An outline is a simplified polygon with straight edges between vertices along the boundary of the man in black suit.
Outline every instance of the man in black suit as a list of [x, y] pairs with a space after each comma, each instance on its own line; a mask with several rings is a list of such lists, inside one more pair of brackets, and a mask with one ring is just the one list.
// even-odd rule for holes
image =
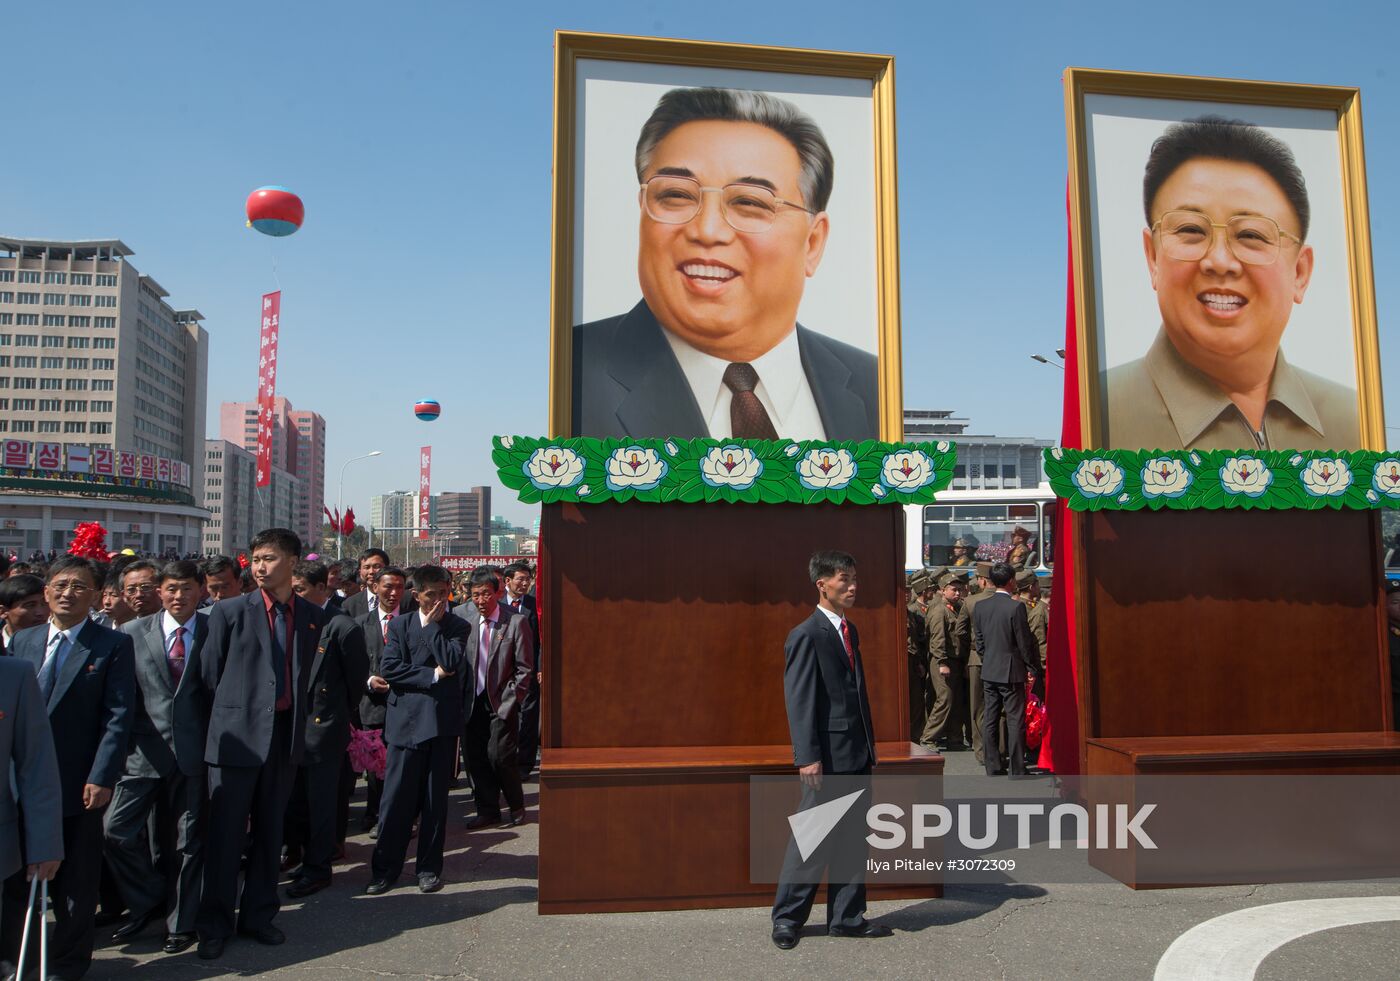
[[501, 572], [504, 589], [500, 602], [505, 609], [524, 618], [530, 636], [535, 657], [535, 671], [531, 672], [529, 688], [521, 703], [519, 715], [518, 760], [522, 780], [526, 779], [533, 769], [539, 745], [540, 725], [540, 629], [535, 596], [529, 593], [532, 576], [529, 566], [523, 560], [507, 565]]
[[342, 800], [342, 785], [348, 765], [346, 751], [350, 736], [349, 730], [369, 674], [364, 632], [358, 623], [330, 605], [327, 566], [318, 562], [300, 562], [294, 570], [293, 589], [301, 598], [324, 611], [327, 617], [306, 682], [310, 702], [306, 718], [305, 753], [302, 765], [298, 768], [287, 818], [287, 845], [302, 852], [301, 870], [286, 892], [290, 898], [304, 898], [329, 886], [337, 841], [338, 814]]
[[[88, 612], [100, 579], [91, 560], [63, 555], [50, 566], [45, 591], [50, 620], [22, 631], [14, 639], [11, 655], [27, 660], [35, 670], [47, 708], [57, 754], [63, 801], [63, 864], [50, 885], [56, 922], [52, 937], [50, 967], [55, 978], [80, 979], [91, 963], [102, 851], [102, 812], [109, 802], [126, 760], [134, 697], [132, 638], [89, 621]], [[6, 880], [3, 921], [0, 925], [0, 957], [13, 960], [19, 948], [28, 888], [22, 872]]]
[[203, 606], [211, 606], [220, 601], [240, 595], [240, 584], [241, 570], [236, 562], [227, 556], [217, 555], [204, 560], [201, 567], [207, 598]]
[[1000, 723], [1004, 712], [1010, 775], [1025, 776], [1025, 683], [1038, 677], [1042, 670], [1038, 647], [1029, 626], [1027, 608], [1010, 593], [1015, 575], [1015, 569], [1004, 561], [992, 565], [989, 577], [995, 593], [975, 606], [972, 614], [976, 647], [982, 661], [983, 711], [982, 741], [986, 774], [994, 776], [1004, 773], [997, 749]]
[[[830, 550], [813, 553], [808, 570], [818, 592], [818, 609], [790, 633], [785, 644], [784, 697], [796, 764], [803, 787], [800, 810], [806, 810], [851, 792], [847, 782], [822, 781], [825, 774], [868, 778], [876, 761], [874, 732], [860, 653], [858, 632], [845, 615], [856, 599], [857, 581], [855, 559], [848, 553]], [[866, 891], [864, 877], [865, 804], [858, 802], [804, 861], [795, 838], [788, 843], [772, 913], [772, 940], [781, 950], [794, 948], [811, 909], [824, 868], [828, 877], [827, 905], [828, 935], [843, 937], [889, 937], [890, 929], [865, 919]]]
[[[359, 555], [359, 575], [362, 588], [347, 595], [342, 605], [343, 612], [355, 619], [360, 619], [370, 612], [374, 612], [378, 609], [379, 603], [376, 587], [380, 572], [391, 564], [386, 551], [376, 548], [368, 548]], [[410, 607], [408, 597], [404, 595], [396, 612], [407, 613]]]
[[44, 622], [50, 616], [45, 597], [45, 585], [41, 578], [27, 573], [0, 579], [0, 652], [8, 652], [15, 635], [21, 631]]
[[[127, 623], [122, 630], [134, 640], [136, 692], [130, 748], [106, 818], [106, 858], [130, 917], [113, 938], [124, 941], [137, 937], [152, 921], [164, 917], [166, 929], [163, 951], [177, 954], [196, 942], [195, 924], [202, 882], [206, 784], [203, 743], [206, 727], [186, 680], [194, 671], [207, 631], [207, 616], [196, 614], [201, 592], [201, 573], [195, 562], [179, 560], [166, 564], [157, 575], [163, 611]], [[154, 813], [154, 843], [147, 836], [148, 821]], [[162, 869], [153, 860], [153, 849], [160, 853]]]
[[463, 676], [471, 630], [467, 622], [448, 611], [450, 576], [441, 566], [425, 565], [415, 570], [419, 609], [390, 622], [380, 670], [390, 686], [385, 724], [388, 752], [379, 838], [371, 861], [372, 879], [365, 892], [376, 896], [392, 887], [402, 870], [414, 818], [419, 819], [419, 838], [415, 869], [421, 893], [440, 891], [446, 826], [448, 784], [456, 766], [456, 734], [462, 730], [464, 713]]
[[[298, 536], [286, 528], [259, 531], [250, 545], [251, 570], [258, 589], [215, 605], [208, 614], [208, 635], [191, 682], [209, 720], [204, 759], [208, 763], [209, 815], [203, 892], [198, 915], [199, 957], [217, 959], [235, 930], [235, 910], [238, 906], [237, 930], [266, 945], [283, 944], [286, 936], [271, 922], [280, 908], [277, 889], [284, 816], [295, 768], [304, 755], [308, 677], [325, 619], [324, 611], [293, 594], [290, 577], [302, 551]], [[248, 842], [247, 868], [240, 899], [238, 877], [244, 842]]]
[[[802, 326], [796, 321], [806, 279], [816, 274], [830, 230], [826, 210], [835, 171], [832, 154], [818, 125], [795, 105], [763, 92], [693, 87], [665, 92], [642, 129], [635, 154], [636, 177], [641, 186], [638, 275], [642, 300], [628, 313], [573, 328], [572, 433], [596, 437], [681, 437], [860, 440], [878, 436], [879, 396], [875, 355]], [[873, 344], [877, 333], [872, 310], [866, 335]]]
[[[469, 830], [500, 825], [511, 827], [522, 824], [526, 816], [518, 755], [519, 710], [535, 672], [532, 642], [524, 617], [514, 614], [499, 603], [500, 581], [494, 569], [480, 566], [471, 574], [469, 618], [472, 633], [469, 648], [471, 709], [467, 717], [463, 743], [471, 776], [477, 814], [466, 824]], [[510, 817], [503, 821], [499, 804], [504, 796]]]
[[[368, 669], [368, 675], [359, 707], [360, 729], [384, 733], [387, 699], [390, 688], [382, 673], [381, 663], [390, 625], [396, 617], [406, 590], [407, 578], [404, 570], [392, 565], [380, 570], [373, 584], [376, 594], [376, 608], [361, 615], [356, 621], [361, 627], [365, 637]], [[377, 839], [383, 788], [383, 779], [372, 773], [366, 773], [367, 801], [362, 827]]]

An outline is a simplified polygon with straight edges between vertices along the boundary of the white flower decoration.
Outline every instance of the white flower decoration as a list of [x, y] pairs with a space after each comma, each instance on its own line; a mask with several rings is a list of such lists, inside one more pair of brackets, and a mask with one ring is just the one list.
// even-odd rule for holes
[[1189, 458], [1193, 465], [1200, 466], [1202, 459], [1199, 454], [1194, 451], [1190, 453]]
[[912, 492], [934, 481], [936, 474], [932, 462], [924, 452], [917, 450], [889, 454], [883, 458], [881, 468], [881, 483], [888, 488], [905, 492]]
[[1062, 447], [1056, 446], [1051, 449], [1051, 454], [1054, 459], [1059, 460], [1063, 459], [1064, 451]]
[[880, 484], [874, 484], [871, 488], [871, 494], [877, 498], [883, 498], [886, 494], [885, 488]]
[[1142, 471], [1142, 488], [1145, 496], [1152, 497], [1178, 498], [1185, 494], [1192, 482], [1194, 476], [1179, 461], [1168, 457], [1148, 459]]
[[950, 443], [947, 441], [938, 441], [935, 446], [940, 453], [946, 453], [950, 447]]
[[793, 443], [785, 448], [784, 452], [789, 457], [795, 457], [801, 450], [800, 445]]
[[1353, 482], [1353, 475], [1347, 463], [1341, 459], [1331, 458], [1319, 458], [1311, 461], [1302, 473], [1302, 479], [1305, 489], [1310, 495], [1318, 497], [1339, 496], [1345, 493]]
[[545, 489], [555, 487], [570, 487], [581, 481], [584, 469], [584, 460], [569, 449], [557, 446], [546, 446], [536, 449], [524, 466], [524, 471], [536, 488]]
[[1366, 491], [1366, 499], [1372, 503], [1378, 503], [1379, 497], [1376, 491], [1374, 489]]
[[514, 440], [513, 436], [508, 435], [500, 437], [500, 443], [503, 448], [508, 449], [513, 447]]
[[1118, 503], [1123, 504], [1128, 503], [1130, 499], [1130, 495], [1126, 493], [1121, 493], [1118, 498]]
[[671, 456], [675, 456], [678, 452], [678, 447], [673, 441], [667, 440], [664, 445], [666, 452]]
[[1290, 457], [1290, 465], [1295, 466], [1300, 465], [1303, 461], [1303, 457], [1299, 454], [1295, 454]]
[[617, 449], [609, 458], [606, 465], [606, 486], [613, 491], [629, 488], [640, 491], [653, 490], [658, 486], [668, 471], [668, 466], [654, 450], [637, 445]]
[[1371, 484], [1375, 491], [1382, 495], [1392, 498], [1400, 498], [1400, 459], [1388, 458], [1378, 462], [1373, 469]]
[[726, 444], [711, 449], [700, 462], [701, 477], [704, 482], [713, 487], [728, 486], [738, 490], [747, 489], [755, 483], [763, 469], [762, 463], [751, 450], [735, 444]]
[[848, 450], [832, 448], [813, 448], [798, 462], [797, 469], [800, 484], [807, 489], [838, 489], [846, 487], [856, 474], [857, 468], [854, 460]]
[[1121, 468], [1112, 461], [1100, 458], [1091, 458], [1083, 460], [1072, 476], [1072, 480], [1077, 489], [1086, 497], [1115, 496], [1122, 487], [1125, 475]]
[[588, 496], [591, 492], [591, 488], [586, 484], [578, 486], [577, 495], [582, 498]]
[[1272, 471], [1256, 458], [1249, 456], [1229, 457], [1220, 471], [1221, 483], [1228, 493], [1255, 498], [1262, 496], [1274, 480]]

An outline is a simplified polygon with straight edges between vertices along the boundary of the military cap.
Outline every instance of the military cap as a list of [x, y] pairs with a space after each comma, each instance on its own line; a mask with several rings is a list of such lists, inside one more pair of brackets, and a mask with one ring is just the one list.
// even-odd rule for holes
[[1036, 574], [1033, 570], [1022, 569], [1015, 574], [1015, 581], [1018, 587], [1023, 587], [1037, 580]]
[[937, 581], [937, 588], [941, 590], [946, 588], [950, 585], [956, 583], [965, 584], [966, 581], [964, 577], [953, 572], [945, 572]]
[[953, 542], [952, 547], [958, 547], [973, 548], [977, 547], [979, 543], [975, 537], [969, 536], [967, 537], [959, 537]]
[[927, 589], [930, 583], [930, 577], [927, 571], [920, 570], [913, 573], [909, 578], [908, 585], [910, 590], [915, 593], [920, 593]]
[[926, 571], [932, 582], [936, 582], [942, 575], [948, 571], [947, 566], [937, 566], [927, 569]]
[[977, 577], [990, 578], [993, 563], [989, 562], [980, 561], [976, 563], [975, 568]]

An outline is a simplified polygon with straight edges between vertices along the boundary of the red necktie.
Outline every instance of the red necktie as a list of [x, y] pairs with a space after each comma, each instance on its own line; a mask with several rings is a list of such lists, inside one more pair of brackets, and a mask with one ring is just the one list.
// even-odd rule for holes
[[855, 670], [855, 664], [853, 648], [851, 643], [849, 631], [848, 621], [843, 618], [841, 622], [840, 630], [844, 646], [849, 659], [853, 673]]
[[390, 621], [393, 619], [394, 614], [390, 612], [385, 615], [383, 622], [383, 640], [387, 642]]
[[186, 647], [184, 639], [184, 626], [179, 626], [177, 630], [168, 658], [169, 667], [174, 684], [178, 686], [182, 677], [186, 659]]

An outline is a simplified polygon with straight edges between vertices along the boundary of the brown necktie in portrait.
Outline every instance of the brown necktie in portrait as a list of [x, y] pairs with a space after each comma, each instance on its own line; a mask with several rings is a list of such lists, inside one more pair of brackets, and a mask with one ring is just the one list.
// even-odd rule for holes
[[724, 372], [723, 382], [732, 391], [731, 410], [732, 437], [743, 439], [777, 439], [778, 435], [769, 416], [754, 392], [759, 379], [756, 371], [750, 363], [730, 363]]

